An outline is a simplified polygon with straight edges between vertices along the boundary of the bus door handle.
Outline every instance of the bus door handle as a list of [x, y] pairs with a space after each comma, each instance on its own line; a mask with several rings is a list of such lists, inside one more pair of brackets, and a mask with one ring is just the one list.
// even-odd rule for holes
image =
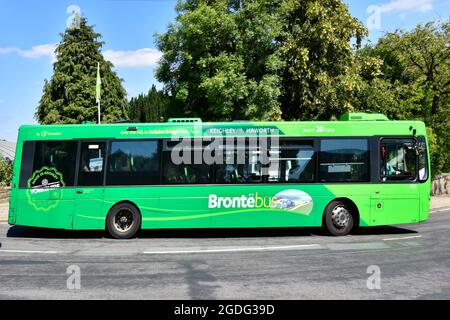
[[77, 190], [76, 192], [77, 194], [81, 194], [84, 192], [81, 190]]

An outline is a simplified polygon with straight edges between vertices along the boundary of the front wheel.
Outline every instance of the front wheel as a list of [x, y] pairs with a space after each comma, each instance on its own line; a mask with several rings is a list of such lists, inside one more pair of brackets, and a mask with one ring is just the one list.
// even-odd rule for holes
[[127, 203], [122, 203], [113, 207], [109, 212], [106, 219], [106, 225], [108, 233], [114, 238], [119, 239], [128, 239], [134, 237], [140, 228], [141, 222], [141, 217], [139, 212], [137, 208], [131, 204]]
[[354, 223], [354, 217], [353, 213], [350, 208], [341, 201], [336, 200], [330, 203], [325, 210], [324, 221], [324, 226], [328, 232], [332, 235], [337, 236], [342, 236], [346, 235], [353, 229]]

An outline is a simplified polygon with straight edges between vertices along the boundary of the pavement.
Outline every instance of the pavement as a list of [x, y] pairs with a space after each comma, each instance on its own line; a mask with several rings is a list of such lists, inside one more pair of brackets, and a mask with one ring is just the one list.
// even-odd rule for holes
[[8, 220], [8, 216], [9, 204], [7, 202], [4, 202], [0, 203], [0, 221], [6, 221]]
[[[450, 210], [434, 210], [426, 222], [408, 225], [362, 228], [355, 234], [343, 237], [329, 237], [322, 234], [320, 228], [155, 230], [141, 231], [136, 239], [120, 240], [105, 238], [103, 232], [68, 231], [12, 226], [0, 222], [0, 299], [446, 299], [450, 298]], [[437, 200], [438, 208], [443, 204]]]
[[437, 211], [444, 210], [450, 208], [450, 195], [446, 195], [444, 196], [433, 196], [431, 197], [430, 206], [430, 211]]

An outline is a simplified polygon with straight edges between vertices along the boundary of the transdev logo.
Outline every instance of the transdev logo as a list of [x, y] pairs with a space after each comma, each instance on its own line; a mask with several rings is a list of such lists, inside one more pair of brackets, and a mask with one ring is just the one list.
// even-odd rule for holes
[[231, 208], [235, 209], [237, 208], [250, 209], [259, 208], [287, 210], [302, 214], [309, 215], [313, 207], [313, 201], [310, 195], [302, 191], [294, 189], [288, 189], [290, 190], [285, 190], [278, 193], [274, 196], [262, 196], [257, 193], [232, 197], [223, 197], [212, 194], [209, 195], [208, 204], [208, 208], [213, 209], [219, 209], [223, 208], [227, 209]]

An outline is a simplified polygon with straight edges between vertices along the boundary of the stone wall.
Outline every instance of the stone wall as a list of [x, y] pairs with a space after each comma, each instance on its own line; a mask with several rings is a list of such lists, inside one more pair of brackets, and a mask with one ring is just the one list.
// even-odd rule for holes
[[435, 178], [432, 183], [431, 189], [431, 193], [433, 196], [448, 195], [450, 196], [450, 173], [445, 173], [447, 174], [442, 174], [436, 177]]
[[9, 201], [9, 195], [10, 189], [9, 187], [5, 188], [4, 187], [0, 187], [0, 203], [8, 203]]

